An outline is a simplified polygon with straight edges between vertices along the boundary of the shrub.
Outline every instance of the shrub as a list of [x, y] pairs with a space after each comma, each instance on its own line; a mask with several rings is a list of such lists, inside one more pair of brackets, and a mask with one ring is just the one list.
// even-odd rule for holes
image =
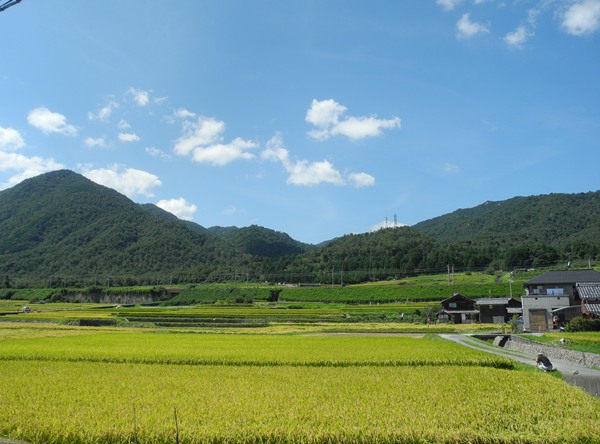
[[581, 317], [578, 317], [573, 319], [566, 325], [566, 331], [573, 332], [599, 331], [600, 331], [600, 319], [596, 318], [596, 319], [585, 318]]

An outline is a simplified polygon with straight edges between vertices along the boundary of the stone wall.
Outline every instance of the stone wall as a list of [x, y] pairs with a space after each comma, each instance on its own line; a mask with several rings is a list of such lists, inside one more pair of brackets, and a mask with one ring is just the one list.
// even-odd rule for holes
[[543, 353], [552, 360], [552, 358], [564, 360], [577, 363], [581, 365], [600, 367], [600, 355], [591, 353], [575, 351], [566, 349], [552, 345], [548, 345], [517, 336], [512, 335], [510, 340], [506, 341], [504, 348], [517, 350], [532, 354]]

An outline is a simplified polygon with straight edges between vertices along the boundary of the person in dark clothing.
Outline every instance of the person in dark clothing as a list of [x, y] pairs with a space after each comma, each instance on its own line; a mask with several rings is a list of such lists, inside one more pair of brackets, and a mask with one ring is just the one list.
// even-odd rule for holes
[[537, 367], [546, 372], [553, 371], [553, 366], [547, 356], [546, 356], [542, 353], [538, 353], [535, 362], [536, 360]]

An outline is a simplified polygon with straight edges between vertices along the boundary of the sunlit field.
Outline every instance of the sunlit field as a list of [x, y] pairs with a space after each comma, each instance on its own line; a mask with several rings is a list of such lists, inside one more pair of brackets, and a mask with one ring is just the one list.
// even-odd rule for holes
[[516, 368], [510, 360], [459, 346], [433, 335], [301, 335], [211, 334], [165, 329], [88, 328], [47, 324], [0, 324], [0, 436], [40, 443], [205, 443], [250, 443], [429, 442], [523, 443], [600, 442], [600, 401], [550, 375]]

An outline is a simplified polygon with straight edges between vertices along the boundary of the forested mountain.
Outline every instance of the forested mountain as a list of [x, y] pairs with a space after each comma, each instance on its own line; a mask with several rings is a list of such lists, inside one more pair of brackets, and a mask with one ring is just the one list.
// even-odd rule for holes
[[[240, 248], [242, 251], [251, 255], [273, 258], [285, 256], [294, 256], [310, 250], [315, 247], [298, 241], [291, 238], [288, 234], [255, 225], [248, 227], [240, 228], [232, 226], [228, 227], [221, 227], [217, 226], [206, 228], [193, 222], [187, 221], [180, 221], [186, 225], [192, 231], [228, 240]], [[153, 214], [171, 221], [179, 221], [176, 216], [152, 204], [144, 204], [142, 207]]]
[[49, 173], [27, 180], [10, 189], [0, 192], [0, 274], [2, 282], [19, 279], [42, 285], [136, 284], [194, 282], [234, 279], [306, 282], [359, 282], [416, 273], [438, 272], [452, 265], [460, 269], [507, 269], [554, 264], [558, 261], [600, 259], [600, 192], [569, 195], [564, 194], [516, 198], [501, 202], [490, 202], [471, 209], [464, 209], [409, 227], [388, 228], [371, 233], [347, 235], [313, 246], [296, 241], [284, 233], [253, 225], [249, 227], [203, 227], [192, 222], [183, 221], [152, 204], [139, 205], [113, 190], [97, 184], [74, 172], [63, 170]]
[[555, 194], [525, 197], [518, 197], [498, 202], [488, 202], [470, 209], [463, 209], [416, 224], [413, 228], [441, 242], [489, 248], [512, 253], [514, 263], [527, 262], [525, 256], [540, 256], [549, 255], [548, 260], [556, 259], [560, 256], [569, 259], [577, 259], [596, 258], [600, 253], [600, 191], [575, 194]]
[[138, 279], [144, 281], [171, 279], [200, 279], [236, 268], [243, 268], [257, 262], [233, 243], [191, 230], [176, 218], [172, 220], [135, 203], [113, 190], [99, 185], [76, 173], [64, 170], [49, 173], [30, 179], [0, 193], [0, 272], [10, 276], [37, 278], [48, 281], [55, 279], [63, 280], [124, 279], [133, 283]]

